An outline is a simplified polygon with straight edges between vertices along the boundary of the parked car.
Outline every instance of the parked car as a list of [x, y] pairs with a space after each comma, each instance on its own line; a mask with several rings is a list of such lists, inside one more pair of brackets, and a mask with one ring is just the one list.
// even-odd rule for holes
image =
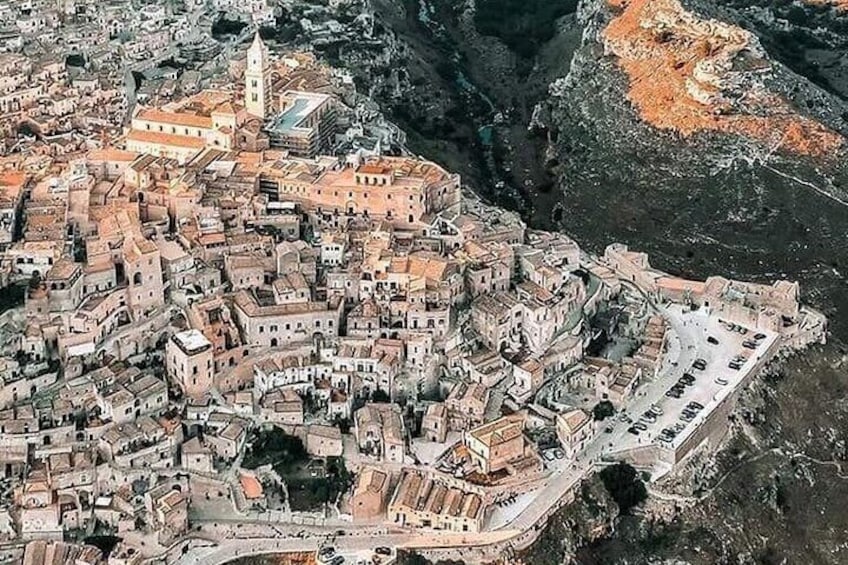
[[728, 367], [734, 370], [738, 370], [737, 371], [741, 369], [741, 365], [739, 363], [735, 362], [730, 362], [728, 365]]
[[766, 334], [762, 333], [756, 333], [753, 337], [754, 340], [759, 341], [764, 339], [767, 337]]
[[627, 431], [632, 434], [635, 435], [639, 435], [641, 431], [633, 426], [631, 426]]
[[663, 410], [657, 405], [655, 404], [651, 406], [649, 410], [654, 414], [658, 416], [662, 415], [664, 414]]
[[705, 360], [701, 359], [697, 359], [693, 364], [694, 369], [703, 370], [705, 369], [707, 364]]
[[705, 407], [703, 405], [695, 401], [692, 401], [688, 403], [687, 407], [689, 407], [697, 411], [701, 410]]
[[747, 340], [741, 345], [744, 347], [752, 350], [757, 348], [757, 344], [748, 340]]
[[341, 555], [337, 555], [329, 561], [329, 565], [341, 565], [345, 562], [345, 558]]
[[713, 345], [718, 345], [719, 343], [718, 339], [712, 336], [708, 336], [707, 341], [709, 343]]
[[388, 547], [382, 546], [380, 546], [374, 549], [375, 553], [386, 556], [391, 555], [392, 550]]
[[633, 427], [642, 431], [643, 431], [647, 430], [647, 426], [645, 423], [641, 422], [636, 422], [633, 426]]
[[725, 378], [723, 377], [719, 377], [715, 379], [715, 383], [720, 385], [723, 386], [727, 385], [729, 381]]

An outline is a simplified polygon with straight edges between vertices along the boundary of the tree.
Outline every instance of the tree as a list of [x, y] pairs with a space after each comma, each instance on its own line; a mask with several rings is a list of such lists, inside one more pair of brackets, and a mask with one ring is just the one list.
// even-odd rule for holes
[[383, 403], [387, 403], [391, 401], [389, 394], [381, 389], [377, 389], [372, 393], [371, 398], [372, 402]]
[[271, 463], [279, 470], [286, 470], [298, 463], [308, 460], [309, 456], [300, 438], [286, 434], [276, 427], [268, 431], [263, 430], [259, 432], [250, 449], [246, 452], [242, 466], [249, 469], [254, 469], [260, 466]]
[[621, 514], [629, 514], [631, 509], [646, 500], [647, 496], [646, 487], [633, 467], [625, 463], [620, 463], [604, 468], [600, 473], [600, 477], [606, 489], [618, 506]]
[[38, 288], [41, 284], [41, 278], [40, 273], [34, 272], [32, 276], [29, 281], [29, 288], [34, 290]]
[[615, 412], [615, 408], [611, 402], [606, 400], [598, 403], [594, 406], [592, 411], [593, 415], [595, 421], [602, 421], [607, 418], [613, 416]]

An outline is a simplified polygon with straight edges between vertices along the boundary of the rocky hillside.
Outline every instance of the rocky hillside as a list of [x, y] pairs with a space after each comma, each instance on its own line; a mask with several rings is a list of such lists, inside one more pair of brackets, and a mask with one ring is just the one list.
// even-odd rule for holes
[[577, 14], [585, 32], [567, 74], [553, 83], [545, 104], [552, 138], [548, 156], [555, 166], [563, 198], [553, 220], [577, 239], [599, 250], [609, 240], [622, 240], [652, 253], [664, 268], [701, 276], [713, 272], [752, 278], [784, 276], [803, 279], [811, 301], [827, 310], [848, 301], [840, 268], [848, 263], [842, 239], [848, 228], [845, 136], [848, 107], [840, 96], [793, 72], [762, 47], [772, 39], [767, 35], [760, 37], [731, 22], [736, 18], [748, 25], [739, 13], [702, 1], [681, 3], [676, 0], [632, 0], [627, 4], [597, 0], [584, 0]]

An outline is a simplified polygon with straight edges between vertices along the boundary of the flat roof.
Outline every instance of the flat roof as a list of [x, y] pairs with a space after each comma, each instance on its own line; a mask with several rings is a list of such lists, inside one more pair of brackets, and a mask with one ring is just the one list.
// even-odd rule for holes
[[210, 341], [197, 329], [189, 330], [177, 333], [172, 338], [183, 351], [187, 353], [193, 353], [198, 352], [212, 345]]
[[270, 129], [283, 133], [287, 133], [297, 128], [301, 128], [300, 124], [330, 98], [328, 95], [315, 93], [297, 92], [286, 93], [294, 97], [293, 102], [277, 117]]

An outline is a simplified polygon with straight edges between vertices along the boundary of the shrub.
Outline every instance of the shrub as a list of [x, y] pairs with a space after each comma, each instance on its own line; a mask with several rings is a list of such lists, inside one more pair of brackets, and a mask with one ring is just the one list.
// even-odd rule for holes
[[594, 420], [598, 421], [602, 421], [607, 418], [612, 416], [615, 412], [613, 404], [609, 401], [604, 400], [600, 402], [594, 406], [592, 411], [593, 413]]
[[625, 463], [619, 463], [605, 468], [600, 473], [600, 477], [606, 489], [618, 506], [621, 514], [629, 514], [631, 509], [647, 499], [647, 491], [644, 484], [633, 467]]

